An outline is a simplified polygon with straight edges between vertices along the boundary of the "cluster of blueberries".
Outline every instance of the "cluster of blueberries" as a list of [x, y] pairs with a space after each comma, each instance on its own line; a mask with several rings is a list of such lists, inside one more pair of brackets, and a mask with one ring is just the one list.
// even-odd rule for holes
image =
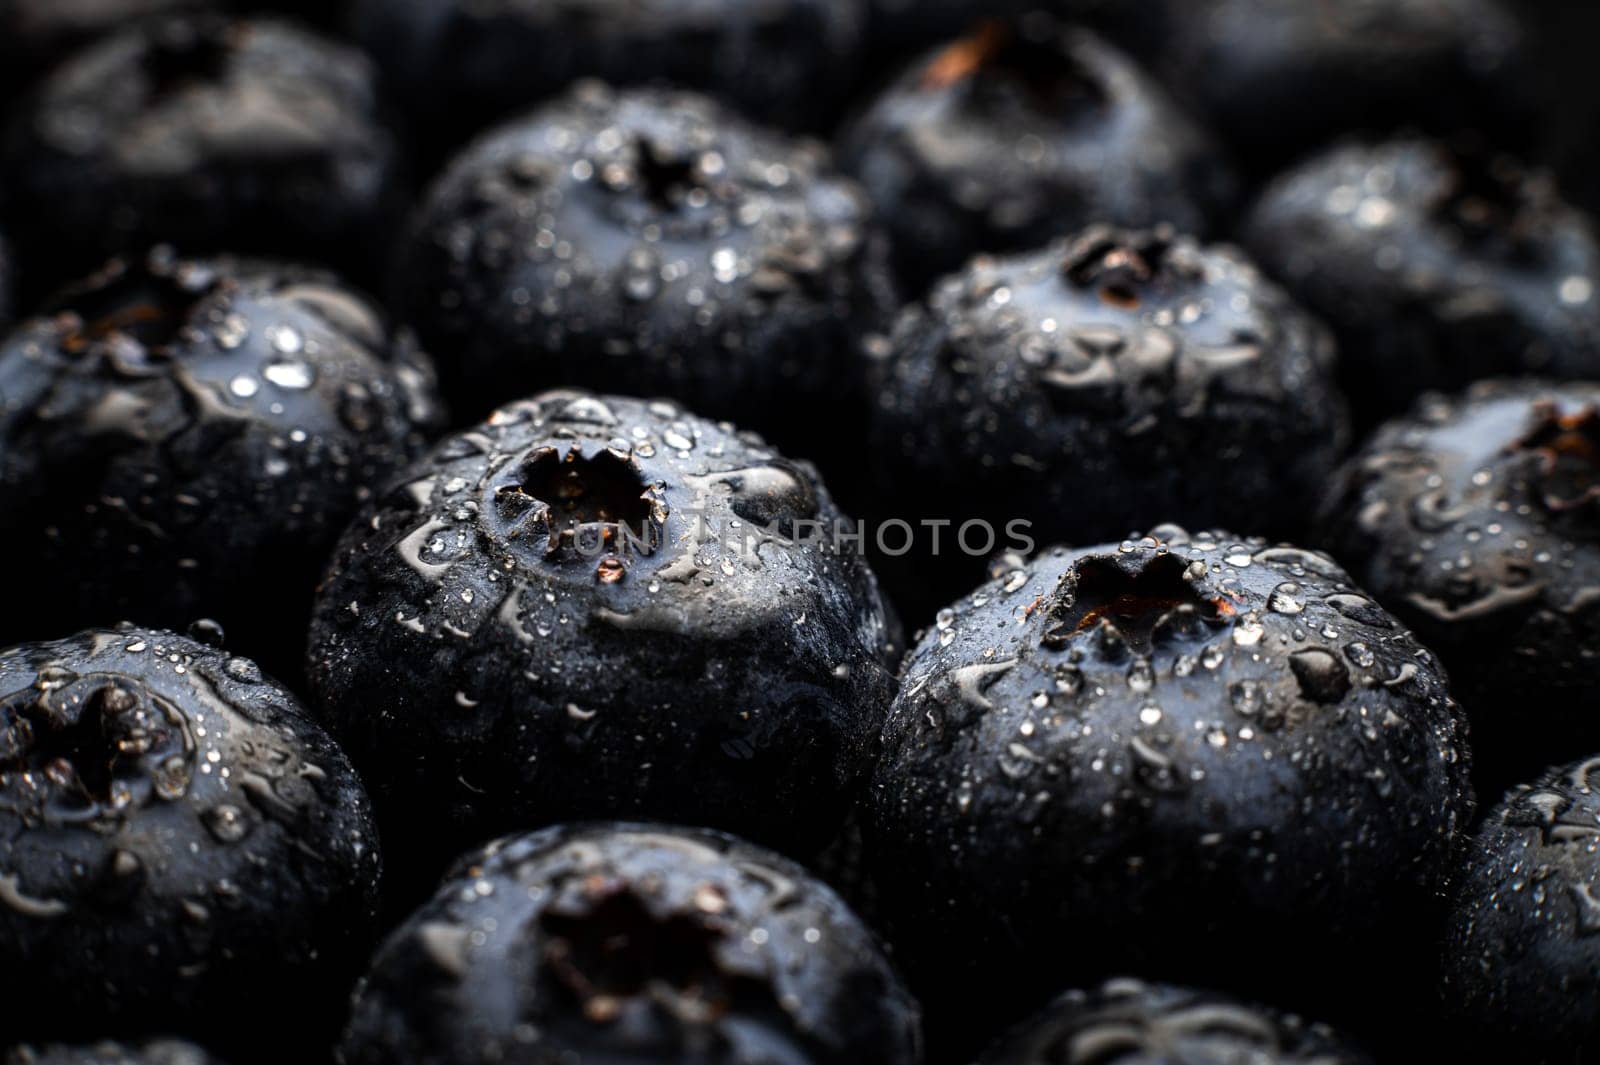
[[343, 1065], [1323, 1065], [1409, 1060], [1600, 1061], [1600, 235], [1540, 164], [1550, 112], [1531, 26], [1495, 0], [14, 0], [0, 4], [0, 558], [0, 1059], [8, 1065], [171, 1065], [339, 1061]]

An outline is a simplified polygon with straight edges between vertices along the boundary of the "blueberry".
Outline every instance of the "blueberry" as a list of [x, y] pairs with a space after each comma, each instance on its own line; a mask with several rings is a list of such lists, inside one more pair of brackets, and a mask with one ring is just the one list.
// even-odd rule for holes
[[1594, 313], [1600, 276], [1600, 245], [1588, 219], [1562, 201], [1547, 174], [1527, 170], [1508, 157], [1407, 138], [1375, 145], [1347, 144], [1307, 161], [1279, 178], [1263, 195], [1248, 224], [1248, 244], [1265, 267], [1339, 332], [1343, 373], [1361, 416], [1370, 420], [1402, 409], [1427, 388], [1456, 389], [1488, 375], [1534, 373], [1563, 378], [1600, 376], [1600, 318]]
[[1524, 90], [1528, 83], [1522, 25], [1496, 0], [1185, 0], [1157, 6], [1167, 20], [1152, 62], [1170, 78], [1176, 95], [1198, 109], [1254, 169], [1272, 169], [1342, 134], [1365, 130], [1383, 133], [1419, 124], [1440, 131], [1478, 129], [1506, 138], [1528, 131], [1535, 108]]
[[1442, 658], [1471, 717], [1481, 783], [1496, 791], [1583, 751], [1600, 749], [1600, 722], [1593, 710], [1600, 688], [1593, 662], [1600, 653], [1600, 525], [1600, 386], [1526, 381], [1481, 382], [1461, 398], [1427, 397], [1411, 415], [1383, 426], [1335, 480], [1323, 511], [1323, 539], [1372, 593], [1398, 613]]
[[1171, 516], [1200, 526], [1245, 514], [1258, 529], [1292, 532], [1333, 468], [1344, 438], [1343, 403], [1333, 385], [1334, 350], [1324, 331], [1232, 249], [1199, 245], [1168, 230], [1128, 231], [1096, 227], [1043, 251], [996, 259], [980, 258], [901, 316], [880, 369], [873, 444], [885, 491], [900, 513], [940, 518], [983, 517], [995, 528], [1022, 518], [1037, 541], [1097, 542]]
[[324, 1026], [373, 923], [380, 856], [367, 798], [347, 761], [289, 692], [263, 676], [255, 663], [169, 633], [126, 626], [0, 651], [0, 960], [8, 1026], [25, 1038], [82, 1038], [87, 1034], [141, 1034], [176, 1026], [237, 1046], [260, 1048], [294, 1042], [298, 1033], [263, 1018], [291, 1016], [302, 1038]]
[[526, 1061], [847, 1062], [920, 1062], [918, 1011], [868, 931], [829, 887], [788, 859], [715, 831], [628, 823], [593, 823], [507, 837], [459, 860], [436, 894], [386, 940], [356, 995], [340, 1058], [349, 1065], [409, 1062], [490, 1062], [508, 1054]]
[[15, 1047], [3, 1059], [4, 1065], [215, 1065], [214, 1060], [201, 1049], [191, 1044], [175, 1040], [160, 1039], [136, 1047], [107, 1042], [79, 1046], [57, 1045]]
[[1516, 788], [1488, 816], [1473, 839], [1454, 887], [1450, 928], [1444, 945], [1441, 996], [1450, 1013], [1450, 1027], [1477, 1056], [1529, 1062], [1572, 1062], [1590, 1059], [1600, 1048], [1600, 939], [1600, 857], [1600, 803], [1593, 786], [1600, 778], [1600, 759], [1592, 758], [1541, 773], [1535, 782]]
[[1324, 1025], [1307, 1023], [1297, 1016], [1242, 1002], [1221, 994], [1119, 978], [1092, 989], [1066, 992], [1041, 1013], [995, 1044], [982, 1058], [980, 1065], [1059, 1065], [1066, 1062], [1099, 1065], [1367, 1065], [1371, 1061]]
[[662, 0], [565, 0], [559, 4], [493, 0], [357, 0], [355, 21], [358, 40], [378, 59], [427, 141], [448, 146], [523, 108], [555, 95], [577, 80], [591, 77], [621, 86], [665, 82], [716, 95], [761, 120], [788, 127], [821, 128], [836, 118], [864, 61], [865, 15], [861, 0], [696, 0], [692, 4]]
[[1146, 227], [1167, 221], [1185, 232], [1209, 232], [1232, 197], [1233, 181], [1209, 135], [1191, 122], [1126, 56], [1092, 35], [1039, 17], [1012, 25], [988, 20], [956, 42], [924, 56], [877, 98], [844, 137], [844, 166], [861, 179], [893, 232], [896, 268], [908, 287], [918, 292], [977, 253], [1033, 248], [1094, 222]]
[[397, 156], [393, 138], [378, 120], [375, 74], [362, 54], [284, 23], [205, 15], [164, 19], [131, 27], [81, 52], [51, 74], [20, 110], [5, 147], [4, 176], [18, 243], [27, 251], [30, 267], [59, 280], [91, 268], [106, 256], [165, 240], [193, 252], [256, 253], [329, 260], [350, 269], [372, 269], [392, 206]]
[[918, 1011], [869, 933], [827, 885], [778, 855], [713, 831], [634, 824], [563, 826], [503, 839], [459, 861], [436, 895], [387, 939], [358, 990], [341, 1052], [346, 1065], [531, 1062], [834, 1063], [910, 1064], [920, 1061]]
[[346, 534], [319, 593], [307, 670], [324, 715], [365, 772], [392, 833], [414, 854], [523, 827], [591, 817], [642, 815], [724, 828], [799, 850], [827, 841], [867, 763], [892, 690], [888, 624], [873, 576], [859, 556], [832, 538], [842, 519], [810, 466], [789, 462], [757, 438], [700, 419], [666, 403], [558, 391], [504, 408], [481, 425], [444, 440], [428, 457], [401, 474]]
[[697, 411], [813, 442], [816, 407], [837, 407], [861, 373], [858, 334], [891, 306], [884, 249], [857, 188], [833, 174], [818, 149], [753, 127], [705, 98], [674, 92], [639, 90], [617, 93], [593, 83], [477, 142], [453, 163], [420, 211], [402, 267], [402, 299], [431, 350], [449, 353], [441, 365], [453, 403], [474, 414], [555, 383], [648, 396], [662, 394], [693, 402]]
[[1120, 545], [1049, 550], [943, 611], [906, 659], [870, 789], [867, 842], [896, 948], [926, 997], [930, 1018], [966, 1030], [974, 1017], [1010, 1015], [1053, 987], [1135, 969], [1152, 977], [1231, 987], [1293, 1005], [1356, 993], [1369, 997], [1427, 938], [1423, 923], [1473, 811], [1464, 723], [1431, 656], [1325, 554], [1219, 533], [1191, 536], [1169, 527]]
[[181, 628], [202, 615], [222, 621], [239, 648], [290, 674], [301, 662], [311, 591], [329, 549], [372, 485], [422, 449], [422, 431], [438, 421], [426, 362], [405, 334], [390, 334], [373, 306], [324, 273], [263, 262], [181, 260], [159, 249], [141, 261], [116, 261], [88, 281], [65, 292], [45, 313], [20, 325], [0, 347], [0, 543], [28, 564], [12, 568], [15, 592], [29, 603], [0, 624], [13, 638], [130, 618]]

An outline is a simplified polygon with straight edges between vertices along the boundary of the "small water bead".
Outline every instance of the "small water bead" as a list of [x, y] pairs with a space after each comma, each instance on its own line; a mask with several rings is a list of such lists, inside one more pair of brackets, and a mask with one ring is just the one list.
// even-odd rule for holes
[[315, 383], [316, 371], [311, 364], [302, 359], [275, 360], [263, 368], [262, 375], [266, 380], [280, 388], [295, 391], [308, 389]]
[[1301, 613], [1306, 605], [1302, 587], [1297, 582], [1286, 582], [1277, 586], [1270, 596], [1268, 606], [1273, 613], [1292, 615]]
[[288, 326], [276, 326], [269, 329], [267, 334], [269, 342], [273, 349], [281, 354], [292, 355], [301, 352], [304, 348], [304, 339], [298, 331]]

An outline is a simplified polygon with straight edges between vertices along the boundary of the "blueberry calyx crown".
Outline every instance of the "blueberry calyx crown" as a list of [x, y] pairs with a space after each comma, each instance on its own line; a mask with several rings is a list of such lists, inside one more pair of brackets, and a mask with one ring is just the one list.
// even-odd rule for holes
[[1096, 640], [1103, 652], [1120, 651], [1146, 655], [1157, 643], [1202, 637], [1237, 614], [1233, 604], [1223, 597], [1208, 596], [1196, 581], [1204, 575], [1204, 563], [1191, 564], [1172, 554], [1161, 554], [1130, 570], [1111, 557], [1089, 557], [1078, 562], [1062, 579], [1046, 607], [1051, 619], [1041, 638], [1045, 647], [1059, 651], [1088, 636]]
[[632, 453], [609, 446], [588, 450], [574, 442], [564, 449], [543, 443], [501, 467], [497, 475], [490, 478], [485, 510], [491, 532], [534, 561], [595, 560], [599, 579], [608, 583], [620, 580], [625, 571], [625, 558], [635, 552], [648, 556], [661, 546], [666, 510], [658, 486], [648, 485]]
[[193, 332], [196, 309], [223, 284], [214, 271], [194, 264], [177, 262], [169, 253], [157, 252], [135, 261], [115, 261], [79, 288], [67, 293], [52, 310], [63, 331], [60, 348], [69, 355], [97, 355], [125, 376], [140, 377], [156, 374], [155, 361], [170, 355], [175, 347]]
[[1050, 40], [1041, 40], [1021, 34], [1001, 20], [989, 20], [980, 24], [971, 34], [945, 48], [928, 63], [918, 85], [922, 91], [939, 91], [964, 82], [974, 92], [986, 83], [977, 74], [993, 75], [1002, 84], [1015, 86], [1033, 107], [1052, 114], [1080, 107], [1100, 105], [1107, 98], [1104, 86], [1072, 56]]
[[1432, 216], [1441, 223], [1461, 233], [1470, 244], [1480, 245], [1499, 240], [1507, 241], [1512, 255], [1523, 254], [1532, 248], [1535, 199], [1529, 177], [1520, 164], [1508, 156], [1492, 155], [1467, 147], [1456, 151], [1442, 151], [1441, 161], [1446, 173], [1445, 183], [1431, 205]]
[[659, 914], [624, 882], [601, 876], [589, 876], [566, 887], [557, 900], [540, 916], [545, 962], [563, 991], [577, 1000], [585, 1019], [600, 1025], [618, 1021], [630, 1012], [662, 1010], [686, 1024], [705, 1024], [721, 1018], [751, 996], [769, 997], [756, 972], [741, 972], [726, 960], [731, 953], [727, 930], [719, 925], [728, 902], [719, 889], [708, 883], [695, 894], [692, 906]]
[[100, 823], [156, 800], [172, 802], [186, 794], [191, 783], [196, 744], [181, 711], [131, 678], [101, 674], [79, 675], [58, 667], [45, 667], [33, 686], [0, 699], [0, 794], [9, 794], [24, 817], [47, 823]]
[[1163, 227], [1144, 232], [1122, 232], [1096, 227], [1068, 245], [1061, 266], [1061, 273], [1069, 283], [1081, 289], [1094, 289], [1105, 304], [1127, 311], [1137, 310], [1144, 301], [1146, 293], [1163, 279], [1187, 276], [1171, 254], [1174, 244], [1174, 233]]
[[1534, 403], [1529, 430], [1511, 445], [1510, 450], [1534, 455], [1536, 478], [1535, 490], [1537, 501], [1554, 514], [1562, 514], [1580, 510], [1600, 500], [1600, 408], [1591, 403], [1572, 413], [1563, 413], [1555, 401], [1541, 400]]

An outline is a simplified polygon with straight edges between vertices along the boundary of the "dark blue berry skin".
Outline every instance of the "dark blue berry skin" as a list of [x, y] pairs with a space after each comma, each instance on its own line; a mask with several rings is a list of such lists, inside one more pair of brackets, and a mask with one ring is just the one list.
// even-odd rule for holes
[[427, 147], [448, 149], [507, 117], [562, 92], [575, 81], [590, 78], [620, 86], [669, 83], [717, 97], [763, 122], [788, 128], [823, 129], [836, 119], [863, 65], [866, 27], [862, 0], [695, 0], [689, 3], [652, 0], [567, 0], [559, 3], [464, 0], [358, 0], [353, 18], [357, 40], [378, 60]]
[[394, 226], [400, 152], [381, 115], [375, 70], [362, 53], [286, 22], [200, 14], [141, 22], [95, 43], [52, 71], [16, 111], [3, 150], [3, 187], [14, 238], [29, 264], [29, 290], [40, 295], [51, 286], [80, 276], [113, 254], [138, 254], [157, 242], [174, 244], [186, 253], [253, 254], [323, 262], [368, 280], [376, 273]]
[[1468, 846], [1463, 865], [1454, 880], [1452, 914], [1443, 949], [1443, 979], [1439, 990], [1452, 1030], [1470, 1055], [1554, 1065], [1591, 1059], [1600, 1049], [1600, 901], [1600, 759], [1592, 758], [1545, 771], [1535, 782], [1515, 788], [1491, 811]]
[[263, 675], [254, 662], [167, 632], [124, 626], [0, 651], [0, 970], [8, 1030], [27, 1040], [81, 1039], [88, 1035], [138, 1036], [181, 1030], [224, 1047], [303, 1051], [324, 1036], [375, 929], [380, 857], [370, 803], [350, 764], [292, 694]]
[[[1040, 251], [974, 261], [902, 313], [876, 364], [871, 459], [878, 468], [882, 517], [985, 519], [997, 530], [1024, 519], [1035, 543], [1096, 543], [1167, 520], [1208, 527], [1244, 513], [1259, 531], [1297, 537], [1348, 435], [1343, 400], [1336, 387], [1334, 346], [1326, 330], [1233, 248], [1202, 244], [1164, 228], [1139, 232], [1096, 226]], [[908, 576], [930, 612], [971, 587], [979, 577], [973, 560], [947, 551]]]
[[939, 277], [961, 268], [975, 254], [1030, 250], [1096, 222], [1137, 228], [1168, 224], [1183, 232], [1206, 236], [1222, 220], [1235, 195], [1234, 179], [1220, 149], [1131, 59], [1093, 34], [1047, 19], [1029, 19], [1012, 25], [990, 20], [917, 60], [874, 99], [841, 137], [843, 166], [862, 181], [892, 236], [897, 272], [908, 292], [921, 294]]
[[1381, 143], [1345, 143], [1304, 161], [1274, 180], [1253, 208], [1244, 230], [1245, 242], [1264, 268], [1331, 326], [1339, 338], [1341, 375], [1360, 421], [1370, 424], [1405, 408], [1427, 389], [1456, 391], [1479, 379], [1499, 375], [1537, 375], [1562, 380], [1600, 376], [1600, 238], [1590, 220], [1563, 199], [1549, 176], [1501, 155], [1409, 137]]
[[982, 1056], [978, 1065], [1056, 1065], [1091, 1061], [1096, 1065], [1294, 1065], [1372, 1065], [1372, 1060], [1324, 1025], [1309, 1023], [1294, 1015], [1242, 1002], [1222, 994], [1119, 978], [1089, 990], [1071, 990], [991, 1047]]
[[[1055, 985], [1128, 971], [1234, 988], [1290, 1005], [1349, 1006], [1349, 973], [1363, 971], [1362, 994], [1430, 949], [1439, 893], [1473, 811], [1464, 720], [1433, 657], [1324, 554], [1218, 533], [1193, 536], [1167, 527], [1151, 537], [1098, 547], [1052, 550], [1001, 575], [943, 613], [907, 657], [867, 801], [867, 847], [891, 937], [936, 1026], [963, 1000], [962, 1018], [1013, 1019]], [[1386, 959], [1383, 972], [1368, 972], [1374, 949]]]
[[1530, 92], [1523, 27], [1509, 5], [1489, 0], [1182, 0], [1157, 5], [1166, 22], [1149, 60], [1169, 80], [1176, 94], [1211, 124], [1252, 172], [1265, 174], [1342, 135], [1366, 131], [1381, 134], [1417, 127], [1445, 133], [1475, 129], [1502, 143], [1529, 139], [1540, 117]]
[[1521, 379], [1481, 382], [1459, 397], [1427, 396], [1408, 415], [1385, 424], [1334, 479], [1323, 507], [1320, 542], [1347, 564], [1363, 586], [1400, 616], [1442, 660], [1472, 721], [1478, 790], [1491, 796], [1583, 751], [1600, 749], [1599, 681], [1600, 629], [1594, 610], [1600, 570], [1600, 386]]
[[18, 639], [132, 618], [181, 630], [203, 616], [221, 622], [236, 649], [291, 677], [298, 673], [313, 587], [331, 546], [372, 488], [424, 447], [427, 433], [442, 421], [428, 362], [405, 331], [390, 332], [375, 306], [324, 272], [274, 263], [183, 259], [156, 251], [142, 260], [115, 262], [18, 326], [0, 346], [0, 544], [30, 562], [14, 575], [32, 605], [0, 621], [0, 636]]
[[837, 433], [817, 433], [817, 411], [854, 421], [863, 388], [862, 336], [885, 325], [896, 306], [885, 246], [861, 189], [834, 170], [820, 147], [756, 126], [703, 96], [670, 90], [612, 90], [591, 82], [479, 139], [450, 164], [414, 218], [399, 269], [400, 303], [430, 350], [442, 351], [441, 372], [454, 408], [471, 417], [553, 386], [576, 386], [609, 393], [677, 399], [706, 417], [730, 419], [814, 460]]
[[649, 825], [598, 823], [509, 837], [461, 860], [433, 898], [388, 938], [358, 990], [340, 1056], [345, 1065], [484, 1065], [504, 1061], [608, 1065], [664, 1060], [693, 1065], [856, 1065], [915, 1065], [921, 1060], [918, 1011], [870, 934], [832, 890], [790, 860], [717, 832]]
[[804, 854], [829, 841], [867, 767], [893, 686], [890, 622], [871, 572], [858, 554], [819, 543], [742, 540], [763, 526], [793, 540], [797, 522], [843, 521], [812, 467], [787, 460], [757, 437], [697, 418], [674, 405], [568, 391], [550, 393], [503, 408], [483, 424], [448, 438], [405, 472], [353, 523], [333, 556], [314, 611], [307, 671], [324, 719], [350, 750], [376, 794], [396, 858], [458, 853], [461, 843], [524, 827], [592, 817], [645, 816], [722, 828]]

